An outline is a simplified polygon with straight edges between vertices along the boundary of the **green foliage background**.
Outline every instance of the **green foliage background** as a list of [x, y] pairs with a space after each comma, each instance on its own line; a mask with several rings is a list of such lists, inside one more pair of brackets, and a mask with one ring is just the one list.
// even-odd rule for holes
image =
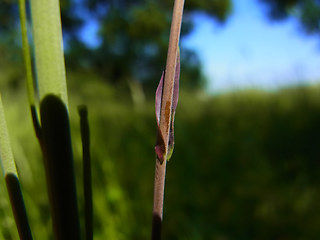
[[[270, 93], [259, 91], [248, 91], [212, 96], [208, 96], [199, 90], [203, 85], [200, 63], [195, 53], [187, 49], [181, 49], [185, 61], [182, 71], [181, 81], [183, 86], [176, 116], [175, 137], [176, 143], [174, 155], [167, 168], [163, 234], [163, 239], [184, 239], [188, 240], [213, 239], [223, 240], [230, 239], [318, 239], [320, 232], [318, 225], [320, 221], [319, 166], [320, 148], [320, 86], [292, 88]], [[125, 16], [118, 13], [128, 5], [122, 0], [110, 15], [96, 15], [101, 24], [102, 44], [96, 49], [90, 49], [79, 40], [78, 31], [84, 20], [73, 12], [72, 1], [63, 1], [61, 6], [65, 40], [70, 44], [66, 54], [70, 111], [76, 170], [80, 215], [83, 219], [82, 175], [80, 131], [76, 107], [80, 104], [88, 104], [91, 130], [95, 239], [150, 239], [155, 156], [156, 124], [152, 97], [165, 62], [171, 6], [168, 1], [130, 1], [135, 6]], [[13, 148], [18, 167], [30, 222], [35, 239], [52, 239], [51, 226], [43, 165], [39, 146], [34, 134], [27, 100], [20, 40], [21, 38], [15, 1], [8, 0], [0, 3], [0, 86]], [[232, 11], [232, 1], [215, 0], [207, 1], [190, 0], [186, 6], [186, 15], [182, 35], [187, 35], [192, 30], [192, 12], [203, 12], [223, 22]], [[271, 17], [281, 19], [289, 16], [289, 6], [300, 10], [302, 15], [297, 17], [305, 25], [304, 19], [315, 19], [316, 13], [303, 10], [317, 1], [272, 1], [258, 0], [269, 4]], [[3, 179], [0, 179], [0, 239], [18, 239]], [[136, 89], [130, 93], [127, 81], [141, 79], [137, 71], [143, 65], [149, 72], [143, 85], [147, 100], [134, 101], [135, 95], [141, 93]], [[84, 4], [97, 14], [102, 4], [109, 5], [111, 1], [97, 0], [85, 0]], [[148, 22], [151, 13], [163, 20]], [[156, 55], [145, 50], [149, 46], [157, 48]], [[120, 44], [120, 52], [112, 52], [113, 44]], [[148, 27], [148, 24], [155, 24], [158, 28]], [[147, 31], [137, 31], [144, 26]], [[318, 30], [313, 28], [309, 32], [314, 33]], [[281, 15], [274, 15], [276, 9]], [[134, 15], [136, 21], [129, 20]]]
[[[176, 143], [174, 155], [168, 165], [167, 172], [164, 216], [163, 239], [317, 239], [320, 233], [318, 226], [320, 219], [319, 185], [320, 107], [319, 86], [304, 88], [294, 88], [272, 93], [256, 91], [247, 91], [211, 97], [198, 93], [182, 91], [176, 117]], [[149, 101], [142, 105], [133, 105], [130, 99], [92, 75], [69, 73], [69, 95], [79, 200], [81, 217], [83, 202], [81, 183], [81, 146], [76, 105], [83, 103], [88, 104], [92, 140], [93, 182], [95, 239], [150, 239], [155, 154], [153, 150], [156, 137], [156, 126], [153, 102]], [[17, 162], [31, 225], [35, 239], [50, 239], [51, 227], [42, 161], [38, 144], [34, 135], [27, 106], [24, 86], [13, 88], [7, 88], [3, 96], [13, 148]], [[0, 180], [0, 197], [1, 239], [17, 239], [15, 228], [5, 190], [3, 180]], [[80, 76], [84, 83], [78, 85]]]

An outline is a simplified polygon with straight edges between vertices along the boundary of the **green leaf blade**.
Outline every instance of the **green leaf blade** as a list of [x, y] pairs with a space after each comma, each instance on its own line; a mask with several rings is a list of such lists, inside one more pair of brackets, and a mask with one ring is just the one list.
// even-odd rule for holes
[[67, 94], [66, 77], [63, 47], [61, 23], [59, 0], [48, 0], [44, 2], [36, 0], [31, 0], [32, 19], [33, 27], [33, 36], [35, 49], [36, 67], [40, 101], [48, 94], [53, 94], [61, 98], [63, 102], [67, 105]]
[[19, 6], [20, 20], [22, 37], [23, 55], [26, 70], [27, 86], [28, 94], [28, 98], [30, 106], [34, 106], [35, 105], [34, 84], [32, 69], [31, 59], [30, 50], [27, 31], [27, 24], [25, 0], [19, 0]]
[[0, 159], [2, 170], [4, 175], [8, 173], [12, 173], [18, 176], [16, 166], [14, 160], [12, 151], [10, 143], [10, 141], [5, 118], [3, 106], [1, 98], [1, 94], [0, 96]]

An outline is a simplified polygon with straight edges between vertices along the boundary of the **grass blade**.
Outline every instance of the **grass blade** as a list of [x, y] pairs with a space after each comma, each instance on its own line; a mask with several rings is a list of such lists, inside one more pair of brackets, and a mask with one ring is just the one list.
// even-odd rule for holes
[[42, 101], [40, 106], [41, 126], [41, 143], [44, 157], [50, 204], [53, 223], [53, 227], [55, 239], [61, 240], [66, 239], [70, 239], [75, 240], [80, 239], [80, 227], [77, 204], [77, 198], [73, 162], [72, 146], [71, 141], [69, 119], [67, 108], [63, 101], [58, 97], [54, 95], [47, 95]]
[[20, 20], [22, 36], [23, 57], [24, 59], [26, 71], [27, 86], [28, 94], [28, 98], [30, 106], [34, 106], [35, 105], [34, 84], [32, 69], [31, 59], [30, 50], [27, 31], [27, 24], [26, 11], [25, 0], [19, 0], [19, 6]]
[[85, 215], [85, 232], [86, 240], [93, 240], [93, 210], [92, 191], [91, 168], [90, 144], [90, 134], [88, 118], [88, 111], [86, 106], [80, 106], [78, 109], [80, 117], [80, 122], [81, 134], [83, 153], [83, 177], [84, 193]]
[[19, 235], [20, 239], [25, 240], [33, 240], [32, 236], [31, 231], [29, 224], [26, 210], [25, 206], [21, 189], [19, 180], [16, 174], [12, 173], [6, 173], [5, 176], [5, 180], [9, 196], [12, 209], [15, 220]]
[[3, 172], [4, 176], [7, 173], [11, 173], [17, 175], [18, 175], [16, 167], [14, 160], [12, 151], [10, 143], [8, 131], [4, 113], [2, 101], [1, 96], [0, 97], [0, 150], [1, 148], [0, 154], [0, 158]]
[[77, 204], [76, 186], [74, 173], [72, 147], [70, 132], [65, 68], [63, 48], [60, 9], [60, 4], [59, 0], [47, 0], [45, 1], [31, 0], [32, 25], [33, 29], [33, 40], [35, 48], [35, 62], [40, 103], [40, 111], [41, 125], [38, 120], [36, 108], [31, 105], [31, 111], [36, 133], [40, 143], [44, 157], [44, 162], [46, 173], [48, 193], [49, 197], [54, 235], [54, 239], [80, 239], [80, 227]]
[[26, 72], [27, 87], [28, 97], [30, 107], [32, 118], [35, 133], [38, 139], [40, 138], [40, 126], [39, 121], [38, 114], [35, 101], [34, 82], [33, 74], [32, 71], [32, 67], [30, 50], [28, 38], [27, 24], [26, 11], [26, 5], [25, 0], [19, 0], [19, 6], [20, 20], [22, 37], [22, 41], [23, 55]]
[[28, 220], [25, 206], [21, 189], [17, 171], [12, 152], [4, 114], [1, 96], [0, 97], [0, 161], [6, 184], [15, 221], [18, 231], [21, 240], [31, 240], [32, 236], [31, 231]]
[[64, 103], [68, 106], [67, 95], [66, 78], [64, 57], [62, 41], [62, 35], [60, 11], [59, 0], [49, 0], [43, 1], [35, 0], [31, 0], [32, 19], [33, 27], [33, 37], [35, 48], [35, 55], [37, 75], [37, 83], [38, 83], [40, 102], [47, 94], [53, 94], [61, 98]]

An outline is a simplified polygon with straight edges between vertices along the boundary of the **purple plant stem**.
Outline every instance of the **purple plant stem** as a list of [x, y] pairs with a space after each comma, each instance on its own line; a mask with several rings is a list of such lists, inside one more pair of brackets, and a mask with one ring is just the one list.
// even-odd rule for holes
[[154, 197], [153, 213], [152, 230], [152, 240], [161, 240], [161, 228], [163, 217], [164, 185], [165, 187], [166, 161], [166, 157], [168, 149], [169, 134], [170, 128], [173, 97], [174, 81], [176, 66], [180, 33], [183, 11], [184, 4], [184, 0], [175, 0], [170, 34], [166, 67], [166, 72], [164, 81], [161, 111], [160, 120], [160, 129], [163, 135], [163, 139], [165, 140], [165, 148], [164, 161], [161, 163], [157, 158], [155, 169]]

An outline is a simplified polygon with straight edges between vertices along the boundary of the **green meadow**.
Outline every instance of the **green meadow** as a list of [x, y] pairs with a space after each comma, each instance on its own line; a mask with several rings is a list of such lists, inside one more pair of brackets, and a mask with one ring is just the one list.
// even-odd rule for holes
[[[212, 96], [199, 92], [182, 91], [180, 97], [176, 115], [175, 139], [176, 143], [174, 154], [167, 167], [163, 233], [163, 239], [316, 239], [320, 232], [318, 225], [320, 218], [320, 195], [318, 190], [320, 186], [319, 168], [320, 142], [320, 86], [286, 88], [272, 93], [255, 90], [242, 91]], [[69, 73], [68, 84], [71, 125], [81, 224], [83, 224], [83, 207], [81, 145], [77, 104], [86, 103], [88, 107], [91, 139], [94, 217], [94, 239], [146, 239], [150, 238], [155, 156], [156, 124], [153, 98], [136, 105], [125, 91], [117, 89], [89, 75]], [[39, 145], [33, 130], [24, 83], [20, 83], [16, 86], [7, 85], [2, 91], [8, 127], [25, 200], [31, 228], [35, 239], [51, 239], [51, 222], [46, 189], [44, 167]], [[0, 196], [1, 239], [18, 239], [3, 179], [1, 179]]]
[[[9, 240], [51, 239], [122, 240], [160, 239], [169, 240], [246, 240], [250, 239], [269, 240], [317, 240], [320, 235], [320, 85], [308, 85], [290, 86], [272, 91], [251, 89], [209, 95], [206, 88], [209, 84], [201, 59], [197, 52], [179, 43], [180, 31], [182, 40], [194, 33], [197, 20], [204, 16], [223, 27], [233, 12], [234, 0], [209, 1], [187, 0], [163, 1], [53, 0], [44, 2], [7, 0], [0, 3], [0, 162], [3, 175], [0, 179], [0, 239]], [[266, 18], [277, 21], [293, 17], [305, 33], [313, 34], [319, 33], [320, 4], [316, 1], [277, 1], [261, 0]], [[172, 126], [177, 96], [180, 71], [180, 95], [174, 121], [175, 146], [172, 158], [167, 163], [168, 151], [172, 144]], [[155, 111], [155, 91], [164, 67], [163, 90], [157, 91], [157, 100], [166, 104], [156, 107], [160, 126], [158, 130]], [[90, 131], [90, 157], [86, 149], [88, 140], [86, 129], [86, 108], [81, 108], [81, 123], [78, 106], [87, 106]], [[93, 47], [84, 41], [90, 25], [97, 42]], [[91, 159], [92, 185], [88, 177], [91, 168], [83, 166]], [[166, 169], [164, 206], [162, 202], [164, 173]], [[91, 216], [91, 198], [94, 212]], [[155, 153], [156, 139], [158, 159]]]

